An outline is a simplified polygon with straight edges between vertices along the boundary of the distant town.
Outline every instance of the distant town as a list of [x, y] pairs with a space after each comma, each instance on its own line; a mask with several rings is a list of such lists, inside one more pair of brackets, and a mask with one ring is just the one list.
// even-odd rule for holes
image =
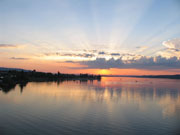
[[59, 72], [55, 73], [52, 73], [38, 72], [35, 70], [28, 70], [12, 68], [0, 68], [0, 89], [4, 91], [8, 91], [14, 87], [17, 85], [15, 84], [19, 84], [21, 88], [22, 87], [24, 86], [29, 82], [39, 82], [56, 81], [74, 80], [86, 81], [91, 80], [96, 80], [100, 81], [101, 80], [101, 76], [99, 75], [81, 74], [75, 75], [77, 74], [64, 74]]

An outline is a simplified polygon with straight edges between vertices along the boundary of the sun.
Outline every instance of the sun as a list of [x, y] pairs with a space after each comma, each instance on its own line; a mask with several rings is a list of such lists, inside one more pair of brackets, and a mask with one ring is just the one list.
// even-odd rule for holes
[[110, 71], [106, 69], [100, 69], [98, 72], [98, 74], [105, 75], [110, 74]]

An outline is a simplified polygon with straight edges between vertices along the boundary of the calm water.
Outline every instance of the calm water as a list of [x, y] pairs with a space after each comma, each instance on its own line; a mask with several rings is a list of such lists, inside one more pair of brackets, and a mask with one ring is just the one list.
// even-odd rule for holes
[[103, 78], [101, 82], [94, 81], [92, 82], [84, 82], [74, 81], [55, 83], [56, 82], [40, 83], [29, 83], [22, 89], [17, 85], [15, 88], [8, 92], [0, 91], [0, 135], [117, 135], [115, 134], [122, 135], [163, 135], [180, 134], [180, 80], [160, 79], [115, 78]]

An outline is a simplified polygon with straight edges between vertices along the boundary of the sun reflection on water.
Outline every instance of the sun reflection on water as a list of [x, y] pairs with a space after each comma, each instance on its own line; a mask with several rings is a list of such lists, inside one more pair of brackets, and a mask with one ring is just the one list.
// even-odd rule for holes
[[[101, 104], [105, 104], [107, 108], [113, 110], [112, 106], [117, 106], [117, 104], [122, 104], [126, 105], [128, 104], [137, 105], [139, 109], [143, 111], [147, 111], [149, 104], [155, 105], [161, 107], [163, 116], [171, 116], [175, 114], [178, 107], [180, 107], [180, 90], [179, 92], [180, 84], [175, 80], [169, 80], [159, 79], [158, 81], [155, 79], [130, 78], [129, 78], [112, 78], [102, 78], [102, 82], [94, 81], [83, 82], [77, 81], [68, 81], [57, 83], [53, 82], [43, 83], [30, 83], [24, 88], [23, 93], [20, 93], [18, 89], [20, 89], [19, 86], [16, 86], [14, 91], [12, 91], [7, 94], [0, 93], [1, 101], [17, 104], [34, 104], [34, 101], [39, 101], [43, 106], [50, 107], [51, 104], [56, 104], [60, 102], [66, 103], [71, 102], [79, 103], [80, 104], [84, 103], [89, 104], [94, 103]], [[41, 103], [43, 100], [43, 104]]]

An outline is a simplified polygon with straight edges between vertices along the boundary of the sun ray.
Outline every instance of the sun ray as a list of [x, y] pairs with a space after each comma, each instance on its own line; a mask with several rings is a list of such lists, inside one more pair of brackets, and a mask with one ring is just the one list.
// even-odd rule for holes
[[[136, 25], [141, 18], [145, 12], [150, 6], [152, 2], [152, 0], [144, 1], [143, 2], [138, 0], [135, 1], [130, 4], [126, 2], [124, 6], [121, 2], [117, 8], [116, 13], [116, 18], [114, 18], [112, 30], [110, 39], [109, 44], [109, 49], [110, 47], [113, 51], [114, 50], [118, 48], [121, 48], [123, 44], [122, 44], [128, 37], [128, 36]], [[125, 11], [126, 12], [132, 13], [125, 16], [124, 15]], [[126, 3], [127, 4], [129, 5], [127, 7]]]

